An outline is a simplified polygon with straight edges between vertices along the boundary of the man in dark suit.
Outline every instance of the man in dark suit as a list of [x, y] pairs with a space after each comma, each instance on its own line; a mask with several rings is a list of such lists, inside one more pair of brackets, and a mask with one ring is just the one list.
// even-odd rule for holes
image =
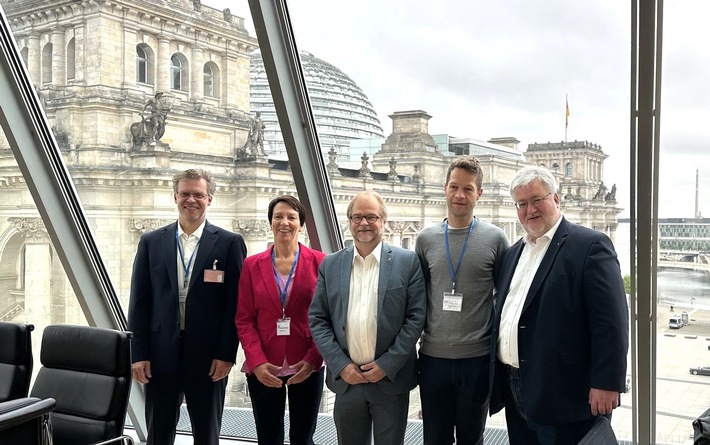
[[628, 345], [628, 308], [618, 261], [612, 243], [605, 234], [569, 222], [560, 214], [556, 180], [551, 172], [543, 167], [526, 167], [515, 175], [510, 188], [525, 235], [504, 254], [497, 289], [495, 319], [491, 348], [493, 387], [490, 411], [494, 413], [505, 407], [507, 428], [511, 445], [526, 444], [560, 445], [575, 444], [591, 429], [597, 415], [608, 415], [618, 406], [620, 393], [624, 391]]
[[169, 445], [174, 443], [180, 405], [186, 399], [195, 445], [218, 445], [227, 376], [235, 362], [238, 342], [234, 320], [236, 310], [238, 282], [246, 250], [242, 237], [206, 222], [206, 209], [210, 205], [216, 186], [209, 172], [202, 170], [186, 170], [173, 177], [174, 198], [180, 215], [177, 222], [143, 235], [140, 240], [134, 263], [128, 319], [129, 328], [134, 334], [132, 341], [133, 379], [146, 385], [146, 415], [149, 445]]
[[347, 214], [355, 245], [325, 257], [321, 265], [314, 298], [309, 313], [311, 333], [326, 363], [326, 384], [336, 395], [334, 417], [340, 445], [368, 445], [372, 435], [378, 445], [395, 445], [403, 443], [406, 426], [410, 391], [416, 386], [416, 357], [415, 346], [424, 328], [426, 309], [426, 292], [420, 263], [415, 253], [382, 242], [383, 228], [387, 218], [387, 212], [381, 196], [375, 192], [367, 191], [359, 194], [349, 203]]

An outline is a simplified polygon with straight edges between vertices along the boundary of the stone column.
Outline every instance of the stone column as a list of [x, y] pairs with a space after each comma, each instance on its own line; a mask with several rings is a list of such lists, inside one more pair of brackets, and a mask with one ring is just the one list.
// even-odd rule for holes
[[157, 72], [156, 92], [160, 91], [163, 92], [169, 92], [171, 88], [170, 71], [171, 64], [170, 61], [171, 56], [170, 45], [170, 40], [167, 38], [162, 36], [158, 38], [158, 49], [156, 57], [156, 74]]
[[125, 43], [123, 48], [124, 70], [124, 74], [123, 83], [124, 87], [132, 87], [136, 86], [136, 80], [137, 76], [136, 71], [137, 68], [136, 63], [137, 54], [136, 49], [137, 44], [136, 35], [136, 30], [127, 26], [125, 26], [123, 30], [124, 34], [123, 38]]
[[50, 314], [51, 302], [51, 282], [52, 260], [50, 239], [41, 218], [10, 218], [10, 222], [14, 225], [15, 229], [22, 234], [25, 239], [24, 268], [24, 274], [23, 278], [25, 299], [25, 320], [38, 326], [44, 326], [51, 322]]
[[389, 243], [394, 246], [401, 247], [402, 237], [402, 231], [404, 226], [401, 222], [389, 221], [387, 223], [391, 230], [390, 238]]
[[75, 74], [74, 83], [85, 80], [86, 74], [85, 52], [86, 44], [86, 33], [83, 24], [77, 24], [74, 29], [75, 53]]
[[53, 28], [51, 37], [52, 49], [52, 85], [58, 86], [62, 86], [66, 85], [66, 61], [65, 32], [63, 28]]
[[196, 101], [202, 101], [204, 97], [204, 76], [203, 72], [204, 60], [204, 52], [202, 48], [195, 46], [191, 48], [192, 53], [191, 68], [191, 100]]
[[41, 57], [40, 38], [38, 34], [33, 34], [28, 37], [28, 68], [31, 80], [34, 84], [41, 86]]

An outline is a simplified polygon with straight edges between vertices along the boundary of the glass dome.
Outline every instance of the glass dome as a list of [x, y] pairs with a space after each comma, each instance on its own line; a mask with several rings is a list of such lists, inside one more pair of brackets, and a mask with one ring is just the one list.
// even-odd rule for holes
[[[326, 154], [333, 146], [341, 156], [349, 156], [349, 141], [359, 139], [384, 138], [383, 129], [371, 102], [361, 89], [349, 76], [333, 65], [302, 50], [301, 59], [322, 149]], [[250, 107], [252, 112], [260, 111], [262, 120], [265, 126], [264, 137], [264, 148], [267, 154], [272, 157], [286, 158], [286, 153], [260, 51], [255, 51], [251, 57], [250, 80]]]

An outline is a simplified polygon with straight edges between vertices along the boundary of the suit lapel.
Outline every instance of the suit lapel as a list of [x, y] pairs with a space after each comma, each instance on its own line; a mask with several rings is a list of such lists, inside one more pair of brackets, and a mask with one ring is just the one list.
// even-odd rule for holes
[[530, 305], [548, 274], [561, 247], [566, 239], [568, 230], [569, 223], [563, 218], [558, 228], [550, 242], [550, 244], [534, 277], [527, 295], [525, 303], [522, 310], [524, 312]]
[[498, 298], [496, 298], [496, 312], [499, 319], [505, 301], [510, 288], [510, 284], [518, 262], [525, 245], [521, 238], [519, 241], [512, 246], [506, 254], [506, 260], [503, 266], [505, 269], [500, 272], [500, 276], [504, 277], [504, 281], [500, 283], [500, 285], [497, 291]]
[[344, 250], [344, 253], [340, 257], [340, 281], [341, 285], [340, 294], [342, 297], [342, 310], [341, 319], [344, 326], [347, 319], [347, 314], [349, 302], [350, 282], [354, 252], [354, 246], [350, 246]]
[[379, 317], [383, 303], [393, 263], [393, 255], [391, 247], [387, 244], [383, 242], [382, 248], [380, 270], [378, 284], [377, 318], [379, 319]]
[[263, 285], [267, 291], [268, 298], [278, 310], [280, 313], [282, 309], [279, 292], [276, 283], [271, 254], [272, 256], [273, 246], [261, 255], [258, 261], [259, 273]]
[[176, 238], [177, 222], [165, 227], [161, 237], [162, 251], [164, 255], [164, 260], [171, 285], [172, 293], [177, 299], [178, 291], [177, 260], [177, 251]]
[[[188, 290], [188, 295], [197, 281], [201, 279], [204, 269], [211, 269], [213, 264], [214, 258], [210, 258], [212, 250], [218, 239], [217, 228], [209, 223], [206, 222], [197, 250], [196, 256], [192, 270]], [[224, 265], [217, 264], [217, 267], [224, 267]]]

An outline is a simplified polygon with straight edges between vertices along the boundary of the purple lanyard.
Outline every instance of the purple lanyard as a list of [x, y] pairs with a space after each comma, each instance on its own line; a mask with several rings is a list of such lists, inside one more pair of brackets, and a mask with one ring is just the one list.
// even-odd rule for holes
[[285, 287], [283, 289], [281, 288], [279, 278], [277, 273], [277, 269], [275, 261], [275, 252], [272, 248], [272, 261], [274, 270], [274, 274], [277, 287], [279, 291], [280, 300], [283, 306], [285, 302], [286, 296], [287, 291], [295, 269], [299, 257], [300, 251], [300, 246], [299, 246], [290, 270]]

